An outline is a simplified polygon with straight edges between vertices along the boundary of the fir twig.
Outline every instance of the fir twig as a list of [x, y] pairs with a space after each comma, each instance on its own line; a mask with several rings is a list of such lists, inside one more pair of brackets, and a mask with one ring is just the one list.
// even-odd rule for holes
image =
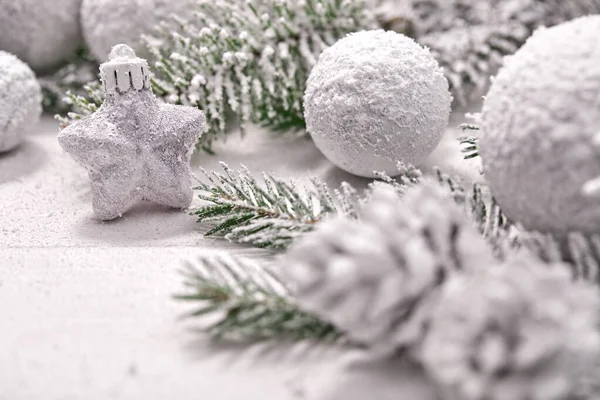
[[[358, 218], [358, 206], [368, 197], [368, 193], [362, 194], [349, 184], [343, 181], [339, 189], [332, 190], [323, 182], [316, 178], [310, 179], [310, 183], [299, 188], [294, 181], [278, 178], [268, 173], [262, 173], [262, 183], [258, 181], [246, 167], [242, 166], [241, 170], [233, 171], [226, 163], [221, 163], [224, 173], [201, 170], [209, 183], [201, 183], [195, 188], [199, 198], [208, 204], [202, 205], [189, 214], [196, 216], [199, 223], [209, 223], [213, 226], [204, 234], [207, 236], [218, 235], [234, 242], [248, 244], [256, 247], [280, 250], [287, 248], [296, 238], [313, 230], [318, 223], [334, 215], [341, 215], [350, 218]], [[421, 171], [413, 167], [399, 164], [400, 175], [393, 179], [383, 173], [376, 173], [382, 181], [374, 184], [392, 185], [398, 192], [403, 193], [407, 187], [417, 184], [421, 178]]]
[[545, 234], [537, 232], [528, 232], [522, 229], [520, 232], [512, 237], [508, 237], [506, 247], [513, 251], [522, 249], [530, 252], [544, 262], [549, 263], [566, 262], [572, 270], [573, 278], [577, 280], [582, 280], [598, 284], [600, 281], [600, 235], [590, 235], [579, 232], [573, 232], [561, 238], [549, 234]]
[[83, 96], [86, 92], [85, 85], [93, 81], [97, 80], [99, 65], [91, 56], [86, 48], [79, 48], [66, 65], [50, 75], [41, 77], [39, 79], [43, 95], [43, 100], [42, 104], [45, 112], [54, 114], [57, 113], [66, 113], [72, 110], [73, 103], [64, 100], [65, 92], [69, 91], [74, 94]]
[[501, 65], [504, 56], [516, 52], [532, 32], [517, 21], [504, 21], [500, 23], [490, 22], [472, 26], [458, 26], [445, 32], [436, 32], [419, 38], [420, 43], [430, 48], [433, 55], [442, 67], [450, 85], [450, 89], [456, 101], [460, 104], [467, 104], [474, 98], [474, 94], [480, 95], [484, 92], [489, 82], [490, 76], [494, 74]]
[[60, 122], [60, 127], [63, 128], [74, 122], [94, 113], [101, 105], [103, 101], [103, 93], [99, 82], [92, 82], [84, 85], [83, 89], [87, 92], [87, 97], [68, 91], [67, 92], [63, 100], [64, 102], [72, 107], [72, 111], [70, 111], [64, 116], [57, 114], [53, 117]]
[[474, 158], [479, 157], [478, 139], [476, 135], [480, 130], [479, 125], [475, 124], [466, 124], [466, 123], [459, 126], [459, 128], [465, 135], [458, 138], [459, 143], [461, 147], [461, 151], [464, 159], [470, 159]]
[[202, 183], [195, 188], [200, 199], [208, 203], [194, 210], [191, 214], [196, 216], [199, 223], [211, 223], [215, 226], [204, 234], [207, 236], [220, 235], [232, 241], [250, 244], [257, 247], [277, 249], [285, 249], [296, 237], [312, 230], [315, 224], [332, 214], [354, 215], [358, 198], [356, 192], [345, 183], [340, 190], [332, 193], [326, 184], [315, 178], [303, 190], [299, 189], [293, 181], [288, 181], [275, 177], [271, 174], [263, 173], [261, 185], [244, 165], [240, 171], [233, 171], [225, 163], [221, 163], [225, 173], [202, 171], [209, 183]]
[[276, 338], [285, 338], [294, 340], [315, 339], [323, 341], [339, 339], [342, 335], [334, 326], [298, 308], [288, 290], [279, 278], [268, 270], [248, 261], [243, 261], [233, 257], [216, 256], [212, 257], [202, 257], [195, 261], [186, 263], [183, 273], [185, 280], [185, 292], [174, 298], [198, 305], [185, 317], [202, 317], [217, 316], [217, 321], [209, 324], [204, 330], [213, 337], [219, 339], [246, 340], [260, 340]]

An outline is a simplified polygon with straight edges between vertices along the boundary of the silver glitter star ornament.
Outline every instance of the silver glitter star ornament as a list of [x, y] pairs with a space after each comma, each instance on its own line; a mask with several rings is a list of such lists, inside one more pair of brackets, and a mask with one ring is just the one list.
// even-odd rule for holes
[[204, 113], [196, 108], [163, 104], [153, 95], [150, 85], [150, 72], [146, 60], [137, 57], [131, 48], [123, 44], [113, 47], [108, 61], [100, 66], [105, 99], [101, 107], [93, 114], [63, 129], [58, 136], [59, 143], [75, 160], [87, 169], [91, 180], [94, 213], [102, 220], [109, 220], [119, 217], [138, 202], [144, 200], [174, 208], [187, 208], [192, 201], [191, 176], [189, 162], [194, 146], [202, 132], [205, 122]]

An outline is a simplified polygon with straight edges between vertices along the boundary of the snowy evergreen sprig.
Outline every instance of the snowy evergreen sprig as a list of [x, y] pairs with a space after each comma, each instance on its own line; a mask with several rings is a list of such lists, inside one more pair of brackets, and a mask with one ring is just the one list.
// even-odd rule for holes
[[53, 117], [60, 122], [60, 127], [63, 128], [74, 122], [94, 113], [102, 104], [104, 100], [104, 95], [100, 83], [96, 81], [85, 84], [83, 87], [87, 94], [86, 96], [68, 91], [63, 99], [64, 103], [71, 107], [71, 111], [67, 112], [66, 116], [57, 114]]
[[220, 235], [231, 241], [249, 244], [258, 247], [277, 249], [284, 249], [297, 237], [312, 230], [315, 224], [332, 214], [355, 217], [357, 205], [361, 200], [356, 190], [349, 184], [343, 183], [339, 189], [333, 191], [323, 182], [315, 178], [301, 189], [293, 181], [278, 178], [268, 173], [262, 173], [262, 182], [258, 181], [246, 167], [234, 172], [226, 163], [221, 163], [224, 173], [201, 170], [209, 183], [202, 183], [195, 188], [200, 199], [208, 203], [195, 209], [191, 214], [196, 216], [199, 223], [210, 223], [214, 225], [205, 235]]
[[410, 36], [417, 39], [431, 33], [450, 30], [458, 25], [477, 25], [489, 21], [493, 8], [493, 2], [489, 0], [370, 0], [370, 4], [373, 8], [379, 22], [384, 29], [390, 29]]
[[[470, 159], [474, 158], [479, 157], [478, 138], [475, 136], [463, 136], [458, 139], [461, 147], [461, 151], [464, 159]], [[461, 128], [465, 129], [464, 124]], [[471, 128], [466, 128], [467, 130]]]
[[67, 65], [50, 75], [41, 77], [38, 79], [42, 88], [43, 98], [42, 104], [45, 112], [53, 114], [63, 114], [71, 111], [73, 104], [65, 100], [65, 92], [68, 91], [77, 95], [84, 96], [86, 93], [85, 85], [98, 79], [99, 64], [91, 57], [88, 50], [84, 48], [80, 48], [76, 52]]
[[[222, 162], [224, 173], [201, 170], [206, 179], [195, 188], [200, 199], [205, 203], [191, 212], [197, 219], [198, 223], [213, 225], [204, 235], [209, 236], [221, 236], [231, 241], [263, 248], [282, 250], [288, 247], [293, 241], [311, 231], [319, 224], [330, 217], [343, 216], [353, 219], [359, 218], [358, 208], [367, 200], [374, 189], [380, 186], [392, 186], [401, 196], [410, 188], [421, 183], [423, 178], [422, 172], [413, 166], [398, 165], [399, 175], [392, 178], [383, 173], [377, 173], [378, 180], [373, 181], [363, 194], [346, 182], [334, 191], [319, 179], [313, 178], [300, 187], [293, 180], [279, 178], [264, 172], [259, 180], [245, 167], [236, 172]], [[432, 178], [440, 186], [449, 191], [451, 201], [461, 207], [479, 231], [494, 248], [505, 245], [503, 239], [512, 225], [504, 215], [485, 186], [478, 184], [468, 187], [451, 176], [436, 168]]]
[[430, 48], [432, 54], [444, 69], [444, 73], [449, 82], [451, 91], [456, 101], [460, 104], [466, 104], [473, 99], [475, 94], [480, 95], [486, 90], [490, 77], [500, 68], [504, 56], [515, 53], [530, 35], [530, 31], [521, 24], [511, 21], [497, 24], [492, 23], [473, 26], [459, 26], [448, 31], [432, 33], [419, 39], [420, 43]]
[[522, 250], [528, 251], [547, 264], [564, 262], [571, 269], [573, 278], [579, 280], [600, 284], [600, 235], [590, 235], [579, 232], [573, 232], [562, 238], [556, 237], [552, 235], [535, 232], [531, 232], [521, 231], [515, 235], [506, 238], [506, 243], [505, 248], [510, 249], [506, 256], [515, 251]]
[[170, 102], [200, 107], [207, 115], [208, 131], [203, 137], [203, 146], [209, 148], [212, 141], [227, 130], [228, 116], [235, 115], [242, 131], [249, 120], [279, 130], [285, 130], [304, 127], [303, 106], [302, 100], [308, 75], [322, 51], [350, 32], [375, 28], [375, 20], [367, 10], [363, 0], [247, 0], [201, 0], [193, 18], [184, 21], [177, 19], [164, 23], [156, 37], [146, 37], [148, 46], [156, 59], [159, 73], [152, 81], [155, 93]]
[[184, 316], [189, 317], [206, 317], [214, 319], [203, 329], [214, 338], [236, 340], [287, 339], [299, 340], [304, 339], [335, 340], [341, 337], [341, 333], [332, 325], [298, 308], [281, 279], [267, 269], [252, 262], [229, 256], [203, 257], [186, 263], [183, 270], [184, 280], [184, 292], [174, 297], [194, 305], [194, 309]]
[[[487, 87], [490, 78], [502, 65], [503, 57], [514, 53], [520, 48], [536, 29], [542, 26], [552, 26], [584, 15], [600, 13], [600, 0], [549, 0], [545, 1], [533, 0], [483, 0], [481, 1], [457, 1], [443, 2], [448, 10], [439, 4], [433, 7], [436, 11], [429, 14], [438, 15], [440, 20], [434, 29], [425, 30], [428, 34], [417, 36], [418, 42], [430, 48], [432, 53], [444, 70], [454, 97], [459, 103], [464, 104], [473, 99], [474, 95], [481, 95]], [[443, 15], [456, 15], [453, 23], [443, 23]], [[422, 0], [409, 0], [408, 3], [418, 3]]]

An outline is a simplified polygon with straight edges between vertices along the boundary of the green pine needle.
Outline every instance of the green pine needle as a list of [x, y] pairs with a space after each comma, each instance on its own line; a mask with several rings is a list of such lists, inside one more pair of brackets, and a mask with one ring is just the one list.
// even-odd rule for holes
[[50, 75], [38, 78], [42, 90], [43, 96], [42, 104], [44, 112], [54, 114], [64, 114], [72, 110], [73, 106], [72, 102], [65, 98], [65, 92], [69, 91], [81, 96], [85, 95], [86, 91], [85, 87], [88, 83], [96, 80], [98, 75], [99, 67], [98, 63], [94, 60], [87, 49], [82, 47], [76, 50], [66, 65]]
[[195, 308], [184, 317], [216, 317], [203, 330], [215, 339], [242, 340], [289, 339], [296, 340], [313, 339], [323, 341], [333, 341], [342, 337], [342, 333], [332, 325], [307, 312], [300, 310], [294, 302], [288, 290], [278, 277], [267, 269], [250, 262], [237, 259], [233, 257], [215, 256], [199, 258], [195, 263], [188, 262], [183, 271], [185, 292], [179, 295], [175, 295], [175, 299], [194, 304]]
[[212, 228], [205, 233], [206, 236], [219, 235], [235, 242], [251, 244], [256, 247], [279, 250], [287, 248], [296, 237], [313, 230], [315, 224], [331, 215], [355, 215], [359, 198], [355, 190], [347, 184], [342, 184], [341, 188], [333, 193], [323, 182], [313, 179], [311, 184], [299, 189], [294, 182], [280, 179], [264, 173], [260, 185], [244, 165], [240, 171], [233, 171], [225, 163], [221, 163], [224, 173], [202, 171], [209, 183], [202, 183], [195, 188], [200, 199], [207, 203], [194, 210], [190, 215], [195, 215], [199, 223], [212, 223]]
[[[220, 236], [234, 242], [276, 250], [284, 250], [297, 238], [313, 230], [317, 224], [328, 218], [336, 216], [345, 216], [349, 218], [358, 218], [358, 207], [371, 192], [361, 193], [344, 181], [338, 189], [332, 190], [324, 183], [316, 178], [312, 178], [308, 184], [298, 187], [296, 183], [290, 180], [284, 180], [267, 173], [262, 173], [262, 179], [260, 183], [244, 165], [240, 171], [234, 171], [225, 164], [221, 163], [224, 173], [202, 171], [208, 182], [195, 187], [199, 198], [206, 203], [189, 213], [196, 216], [198, 223], [208, 223], [212, 226], [204, 235], [209, 236]], [[421, 171], [413, 167], [398, 164], [400, 175], [393, 179], [383, 173], [376, 173], [377, 177], [382, 181], [377, 184], [389, 184], [402, 193], [410, 186], [419, 182], [422, 177]]]

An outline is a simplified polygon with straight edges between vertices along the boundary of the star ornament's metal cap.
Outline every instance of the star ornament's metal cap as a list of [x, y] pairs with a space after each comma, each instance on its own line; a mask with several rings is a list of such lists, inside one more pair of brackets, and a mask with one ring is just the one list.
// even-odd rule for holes
[[109, 60], [100, 66], [101, 76], [105, 93], [108, 95], [113, 94], [121, 94], [131, 90], [139, 91], [143, 89], [150, 89], [150, 72], [148, 64], [146, 60], [136, 56], [134, 51], [128, 46], [124, 44], [120, 44], [113, 47], [109, 56]]

